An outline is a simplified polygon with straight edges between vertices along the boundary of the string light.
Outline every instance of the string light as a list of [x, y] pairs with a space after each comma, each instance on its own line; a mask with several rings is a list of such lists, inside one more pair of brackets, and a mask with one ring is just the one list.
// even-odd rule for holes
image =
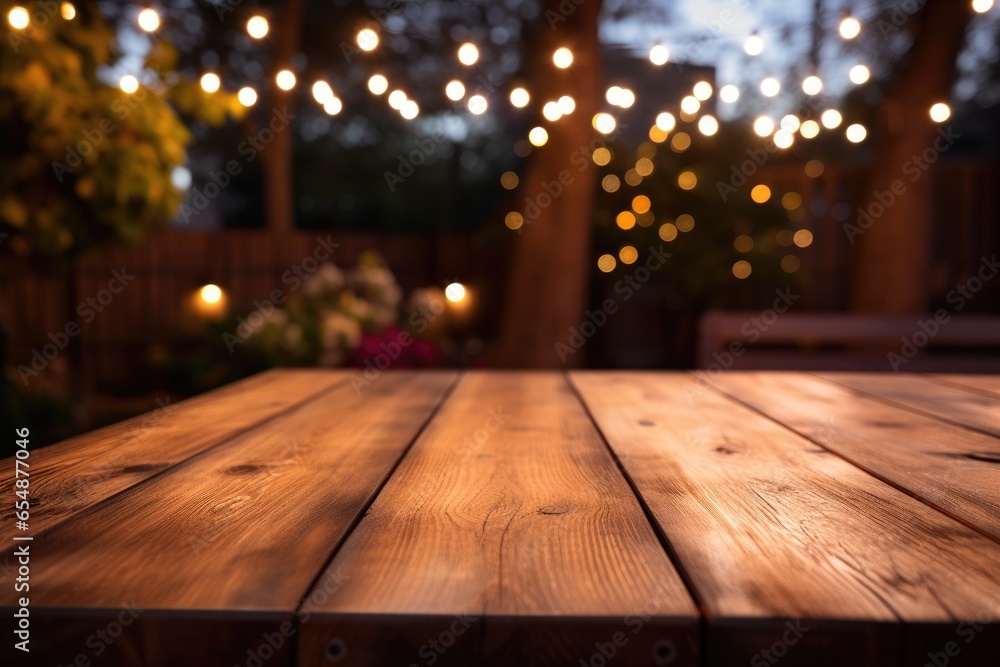
[[213, 73], [205, 73], [200, 80], [200, 84], [203, 90], [208, 93], [215, 93], [221, 88], [221, 81], [219, 76]]
[[817, 95], [823, 89], [823, 81], [819, 76], [813, 75], [803, 80], [802, 87], [803, 91], [808, 95]]
[[722, 102], [729, 104], [735, 103], [739, 98], [740, 93], [738, 87], [731, 84], [729, 84], [722, 87], [720, 91], [719, 96]]
[[465, 96], [465, 86], [459, 80], [452, 80], [446, 85], [445, 90], [446, 96], [453, 101], [459, 101]]
[[846, 135], [849, 141], [853, 143], [859, 143], [865, 140], [867, 136], [867, 130], [862, 124], [851, 124], [846, 131]]
[[403, 118], [409, 120], [416, 118], [419, 113], [419, 106], [414, 100], [407, 100], [400, 109], [400, 113]]
[[550, 101], [543, 106], [542, 114], [548, 121], [557, 121], [562, 117], [562, 113], [557, 102]]
[[200, 289], [199, 296], [204, 303], [211, 304], [219, 302], [223, 296], [223, 292], [217, 285], [211, 284], [206, 284]]
[[593, 127], [599, 132], [606, 135], [614, 131], [617, 125], [615, 118], [607, 113], [603, 112], [595, 115], [593, 119]]
[[669, 51], [665, 45], [657, 44], [650, 49], [649, 58], [652, 64], [659, 66], [661, 66], [667, 63], [669, 59]]
[[518, 108], [524, 108], [530, 101], [530, 96], [527, 90], [521, 87], [518, 87], [511, 91], [510, 96], [510, 100], [512, 105]]
[[761, 137], [770, 136], [774, 131], [775, 127], [774, 122], [770, 117], [764, 116], [760, 116], [755, 121], [753, 127], [756, 134]]
[[457, 53], [459, 61], [464, 65], [470, 66], [476, 63], [479, 58], [479, 50], [474, 44], [467, 42], [460, 46]]
[[751, 56], [757, 56], [763, 51], [764, 45], [763, 41], [757, 33], [753, 33], [744, 43], [744, 49], [747, 54]]
[[70, 2], [62, 2], [60, 6], [60, 12], [63, 19], [68, 21], [74, 19], [76, 15], [76, 9], [74, 5]]
[[321, 81], [316, 81], [312, 87], [312, 93], [315, 100], [321, 105], [325, 105], [334, 98], [334, 92], [331, 86], [325, 81], [319, 80]]
[[768, 77], [761, 81], [760, 87], [761, 93], [767, 97], [774, 97], [780, 92], [781, 86], [779, 81], [773, 77]]
[[693, 96], [700, 101], [706, 101], [713, 95], [713, 88], [711, 84], [706, 81], [700, 81], [693, 86]]
[[855, 38], [861, 33], [861, 24], [857, 19], [851, 16], [846, 16], [841, 22], [839, 26], [839, 32], [842, 38], [846, 40], [850, 40]]
[[548, 140], [548, 132], [542, 127], [538, 126], [529, 131], [528, 138], [529, 142], [534, 146], [539, 147], [544, 146]]
[[972, 5], [973, 10], [978, 13], [984, 13], [988, 12], [992, 8], [994, 4], [994, 0], [973, 0]]
[[389, 95], [387, 100], [390, 107], [396, 110], [401, 110], [407, 99], [406, 94], [400, 90], [394, 90]]
[[786, 149], [792, 146], [794, 142], [794, 137], [791, 131], [783, 128], [775, 132], [773, 139], [777, 147], [781, 149]]
[[565, 69], [571, 66], [574, 58], [571, 50], [565, 47], [559, 47], [553, 54], [553, 62], [557, 68]]
[[139, 83], [136, 77], [130, 74], [129, 75], [125, 75], [120, 79], [119, 86], [122, 91], [128, 94], [135, 93], [139, 87]]
[[369, 78], [367, 86], [370, 92], [376, 95], [382, 95], [388, 88], [388, 82], [386, 76], [379, 74], [375, 74]]
[[341, 100], [333, 95], [323, 106], [325, 112], [329, 115], [333, 116], [339, 114], [343, 107]]
[[701, 133], [706, 136], [713, 136], [718, 132], [719, 124], [717, 120], [712, 115], [705, 115], [700, 118], [698, 122], [698, 128]]
[[446, 286], [445, 293], [446, 298], [449, 302], [456, 303], [463, 301], [466, 297], [467, 291], [464, 285], [458, 282], [454, 282]]
[[802, 136], [807, 139], [815, 138], [820, 133], [820, 126], [815, 120], [807, 120], [801, 124], [799, 131]]
[[145, 8], [138, 13], [137, 18], [137, 22], [140, 28], [145, 31], [150, 33], [156, 31], [160, 24], [160, 19], [156, 11], [150, 8]]
[[252, 87], [243, 87], [238, 91], [237, 96], [238, 101], [244, 106], [247, 107], [253, 106], [257, 100], [257, 93]]
[[14, 6], [8, 13], [8, 23], [15, 29], [22, 30], [28, 26], [30, 22], [30, 17], [28, 12], [24, 7], [18, 6]]
[[671, 132], [676, 126], [676, 119], [670, 112], [661, 112], [656, 118], [655, 125], [661, 130], [665, 132]]
[[276, 84], [281, 90], [288, 91], [294, 88], [296, 84], [296, 76], [289, 70], [285, 69], [278, 72], [276, 76]]
[[378, 34], [373, 30], [369, 28], [364, 28], [357, 33], [356, 41], [358, 45], [363, 51], [369, 52], [374, 50], [378, 46], [379, 42]]
[[568, 115], [574, 112], [576, 107], [575, 101], [571, 96], [565, 95], [559, 98], [557, 102], [560, 112], [564, 115]]
[[488, 107], [488, 103], [485, 97], [477, 94], [470, 97], [467, 104], [471, 113], [478, 115], [484, 114]]
[[780, 124], [780, 128], [792, 133], [800, 129], [801, 125], [800, 119], [793, 114], [788, 114], [781, 119]]
[[852, 83], [859, 85], [866, 83], [870, 77], [870, 71], [868, 67], [859, 64], [852, 67], [849, 73], [849, 77]]
[[248, 20], [246, 28], [249, 36], [255, 39], [262, 39], [269, 33], [269, 21], [264, 17], [259, 15], [255, 15]]
[[932, 105], [929, 111], [930, 116], [933, 121], [938, 123], [942, 123], [948, 120], [951, 115], [951, 109], [947, 103], [937, 103]]
[[821, 121], [823, 126], [828, 129], [835, 129], [841, 125], [843, 118], [839, 111], [832, 109], [828, 109], [821, 114]]
[[689, 115], [696, 114], [700, 108], [700, 103], [694, 96], [686, 96], [681, 100], [680, 107], [682, 112]]

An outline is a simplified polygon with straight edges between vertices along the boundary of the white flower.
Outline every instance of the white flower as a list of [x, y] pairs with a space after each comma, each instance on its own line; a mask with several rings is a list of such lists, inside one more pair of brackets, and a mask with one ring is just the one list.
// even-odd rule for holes
[[337, 349], [345, 349], [352, 350], [356, 348], [360, 341], [362, 331], [358, 321], [337, 311], [332, 311], [325, 314], [323, 318], [322, 342], [324, 350], [329, 351]]
[[332, 263], [328, 262], [320, 265], [319, 269], [305, 281], [303, 289], [306, 294], [310, 296], [315, 296], [319, 294], [338, 291], [344, 287], [346, 281], [344, 275], [341, 270]]

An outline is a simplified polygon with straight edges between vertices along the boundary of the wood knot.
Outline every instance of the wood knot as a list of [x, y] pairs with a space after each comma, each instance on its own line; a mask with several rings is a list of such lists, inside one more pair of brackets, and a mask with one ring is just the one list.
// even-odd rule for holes
[[550, 505], [548, 506], [541, 507], [537, 510], [539, 514], [548, 515], [556, 515], [568, 513], [571, 508], [567, 505]]

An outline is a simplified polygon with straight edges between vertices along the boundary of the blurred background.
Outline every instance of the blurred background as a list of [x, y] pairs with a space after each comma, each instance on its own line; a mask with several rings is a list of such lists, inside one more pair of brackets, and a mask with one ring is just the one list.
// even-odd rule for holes
[[77, 2], [1, 2], [5, 43], [0, 48], [0, 357], [4, 367], [3, 424], [31, 422], [46, 442], [143, 412], [274, 366], [352, 367], [359, 378], [388, 369], [455, 367], [728, 369], [773, 368], [988, 372], [1000, 370], [1000, 281], [996, 281], [1000, 140], [1000, 14], [989, 0], [468, 0]]

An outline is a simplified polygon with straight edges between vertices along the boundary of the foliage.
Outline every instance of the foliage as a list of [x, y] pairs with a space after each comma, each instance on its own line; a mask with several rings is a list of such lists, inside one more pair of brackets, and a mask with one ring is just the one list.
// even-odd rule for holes
[[176, 76], [159, 77], [159, 71], [169, 71], [177, 57], [164, 42], [150, 45], [139, 89], [131, 96], [115, 85], [107, 68], [116, 58], [116, 35], [93, 8], [80, 7], [72, 20], [46, 14], [43, 4], [33, 8], [32, 23], [26, 30], [9, 32], [9, 44], [0, 54], [0, 121], [7, 131], [0, 153], [0, 233], [10, 234], [9, 248], [19, 255], [49, 262], [71, 257], [108, 242], [135, 242], [146, 230], [168, 223], [183, 197], [171, 183], [173, 169], [185, 163], [185, 147], [191, 136], [172, 104], [209, 122], [221, 123], [228, 113], [238, 113], [238, 107], [228, 95], [209, 96]]

